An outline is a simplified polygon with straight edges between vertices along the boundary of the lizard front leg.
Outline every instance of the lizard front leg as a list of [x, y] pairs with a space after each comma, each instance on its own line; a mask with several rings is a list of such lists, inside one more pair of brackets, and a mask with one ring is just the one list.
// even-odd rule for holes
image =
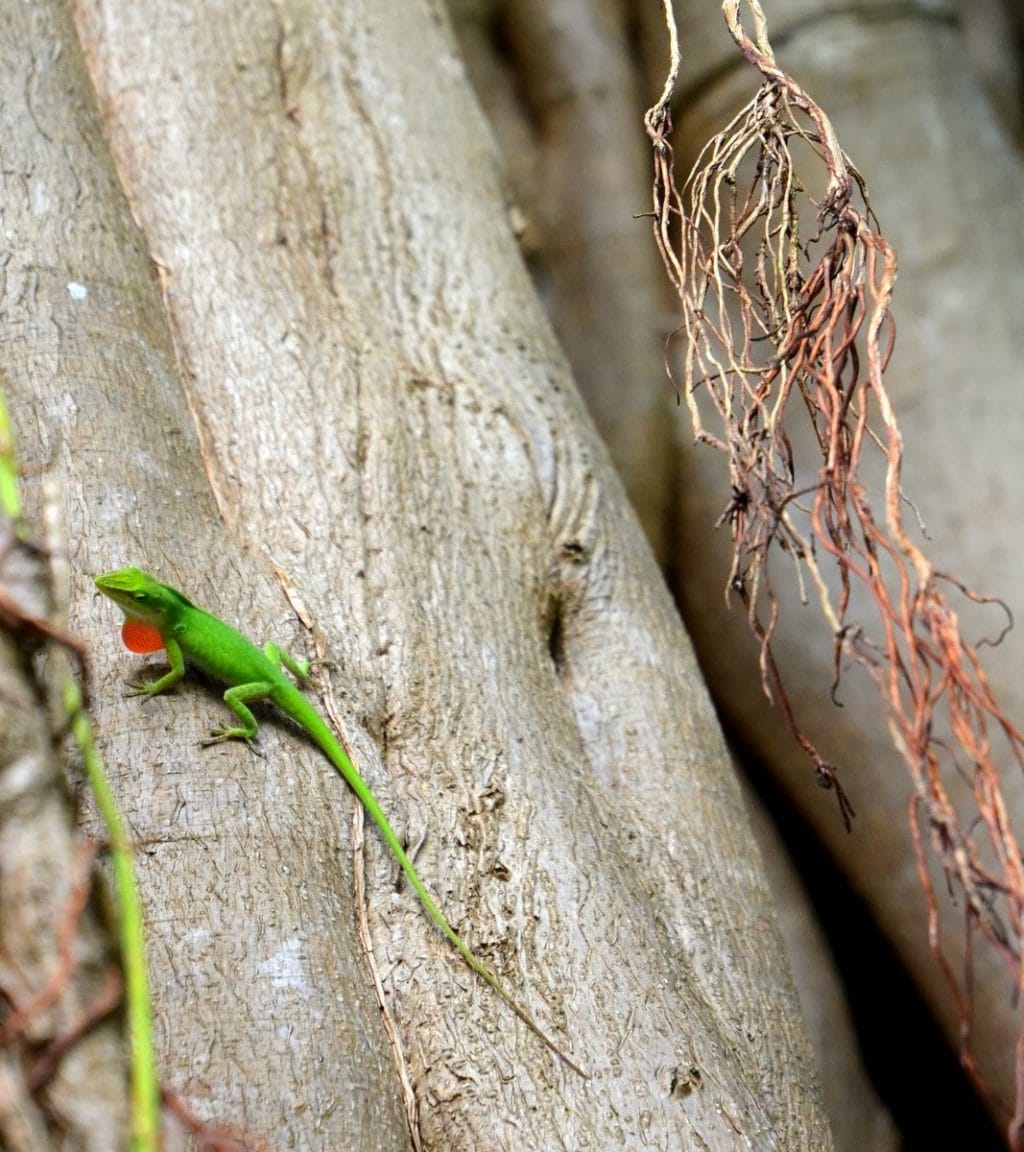
[[136, 680], [129, 682], [126, 694], [130, 697], [141, 696], [147, 699], [164, 692], [182, 679], [185, 673], [185, 661], [179, 644], [172, 638], [168, 638], [164, 641], [167, 658], [170, 666], [166, 673], [154, 681]]

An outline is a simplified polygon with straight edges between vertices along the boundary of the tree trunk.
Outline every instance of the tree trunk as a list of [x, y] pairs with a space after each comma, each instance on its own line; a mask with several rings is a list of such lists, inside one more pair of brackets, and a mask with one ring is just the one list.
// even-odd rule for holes
[[[684, 586], [705, 586], [705, 540], [692, 540], [692, 553], [679, 546], [677, 525], [666, 523], [665, 510], [678, 499], [679, 477], [693, 434], [684, 426], [666, 370], [666, 354], [679, 323], [677, 302], [671, 298], [647, 219], [637, 216], [650, 206], [651, 154], [642, 129], [644, 111], [662, 88], [669, 55], [661, 6], [604, 0], [547, 0], [542, 5], [513, 0], [467, 1], [452, 5], [470, 73], [500, 143], [531, 269], [586, 400], [657, 555]], [[891, 1121], [864, 1071], [837, 975], [823, 970], [831, 961], [822, 946], [807, 948], [820, 934], [810, 904], [779, 855], [779, 845], [763, 818], [755, 820], [797, 976], [815, 974], [799, 988], [827, 1098], [838, 1148], [860, 1151], [869, 1132], [876, 1152], [896, 1140]], [[688, 79], [700, 58], [688, 48], [702, 27], [684, 19], [682, 28]], [[718, 10], [711, 8], [719, 56], [727, 59], [728, 44]], [[750, 644], [729, 658], [752, 665], [757, 655]], [[714, 586], [715, 606], [721, 601], [721, 585]]]
[[[530, 4], [464, 0], [462, 36], [522, 206], [533, 267], [592, 411], [639, 510], [677, 503], [678, 523], [668, 530], [655, 516], [654, 532], [722, 708], [755, 765], [767, 765], [869, 906], [955, 1048], [960, 1034], [954, 1006], [928, 942], [925, 906], [905, 816], [911, 783], [887, 732], [874, 690], [847, 677], [838, 710], [830, 701], [832, 638], [792, 589], [777, 646], [800, 720], [838, 763], [859, 814], [851, 837], [762, 691], [753, 642], [739, 606], [726, 612], [727, 528], [713, 529], [730, 499], [724, 463], [706, 448], [691, 448], [692, 430], [683, 415], [676, 461], [665, 463], [661, 437], [671, 421], [671, 391], [664, 379], [663, 344], [679, 323], [678, 306], [652, 287], [653, 244], [643, 248], [649, 224], [631, 218], [650, 204], [649, 160], [641, 171], [634, 156], [643, 110], [639, 59], [647, 65], [649, 105], [663, 84], [668, 50], [661, 6], [601, 0], [553, 0], [544, 6], [545, 36]], [[1019, 54], [1004, 26], [1022, 6], [1009, 0], [902, 6], [863, 0], [777, 0], [765, 5], [769, 32], [782, 61], [835, 121], [843, 146], [866, 177], [884, 231], [899, 249], [901, 271], [893, 305], [899, 339], [888, 373], [907, 446], [906, 492], [923, 511], [938, 562], [982, 591], [1006, 597], [1020, 620], [1021, 557], [1013, 507], [1019, 469], [1006, 424], [1017, 406], [1023, 296], [1019, 151], [986, 102], [971, 69], [970, 46], [1007, 122], [1019, 131], [1018, 80], [1005, 63]], [[675, 108], [678, 177], [681, 181], [699, 148], [734, 115], [759, 82], [726, 33], [720, 4], [679, 4], [683, 67]], [[994, 1118], [1006, 1122], [1015, 1092], [1013, 1060], [1017, 1023], [1007, 970], [990, 952], [975, 949], [975, 1048], [994, 1093], [987, 1103]], [[999, 650], [981, 649], [1011, 718], [1024, 716], [1015, 634]], [[821, 1053], [823, 1078], [849, 1103], [850, 1053], [831, 1032]], [[939, 939], [959, 974], [963, 949], [963, 909], [951, 908]], [[996, 610], [963, 614], [969, 639], [997, 633], [1002, 621]], [[922, 1067], [930, 1037], [900, 1035], [904, 1063]], [[1021, 828], [1024, 810], [1017, 769], [1010, 765], [1004, 782]], [[617, 329], [661, 328], [648, 342], [613, 338]], [[626, 248], [630, 258], [593, 261], [592, 252]], [[642, 419], [660, 393], [666, 403], [654, 421]], [[994, 9], [1002, 8], [1004, 31], [990, 28]], [[618, 381], [620, 403], [609, 397], [608, 381]], [[881, 1015], [874, 988], [866, 998]]]
[[[96, 725], [120, 802], [138, 843], [163, 1078], [199, 1116], [282, 1147], [384, 1149], [410, 1145], [399, 1070], [409, 1073], [426, 1148], [830, 1148], [766, 884], [715, 719], [671, 603], [522, 268], [495, 175], [496, 161], [443, 18], [426, 7], [303, 2], [75, 6], [41, 4], [7, 13], [5, 103], [7, 371], [21, 449], [33, 477], [54, 477], [65, 491], [77, 627], [95, 650]], [[191, 682], [141, 708], [120, 693], [136, 661], [118, 649], [114, 613], [91, 592], [90, 575], [129, 562], [154, 572], [258, 639], [326, 655], [334, 699], [357, 763], [411, 844], [422, 876], [461, 933], [593, 1075], [585, 1082], [565, 1072], [458, 961], [396, 879], [390, 854], [368, 834], [366, 908], [353, 910], [348, 795], [323, 758], [289, 726], [264, 717], [258, 756], [238, 745], [198, 748], [223, 705]], [[364, 914], [400, 1045], [389, 1048], [355, 925]]]

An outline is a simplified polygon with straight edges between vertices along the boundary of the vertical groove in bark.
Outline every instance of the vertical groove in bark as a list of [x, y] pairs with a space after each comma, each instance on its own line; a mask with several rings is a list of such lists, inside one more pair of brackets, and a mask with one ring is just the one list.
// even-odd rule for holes
[[484, 19], [479, 11], [465, 12], [457, 23], [470, 74], [507, 158], [515, 208], [523, 212], [524, 240], [532, 271], [589, 410], [607, 445], [657, 557], [664, 558], [671, 481], [673, 393], [662, 358], [665, 317], [659, 265], [646, 240], [647, 225], [636, 217], [649, 209], [648, 162], [640, 128], [642, 113], [640, 82], [628, 50], [628, 30], [621, 6], [608, 0], [496, 4]]

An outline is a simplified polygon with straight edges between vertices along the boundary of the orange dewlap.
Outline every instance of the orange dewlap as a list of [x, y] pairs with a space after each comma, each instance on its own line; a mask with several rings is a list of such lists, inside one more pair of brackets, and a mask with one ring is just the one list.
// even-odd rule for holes
[[121, 632], [124, 644], [130, 651], [140, 654], [146, 654], [162, 650], [165, 646], [159, 631], [151, 625], [136, 620], [124, 619]]

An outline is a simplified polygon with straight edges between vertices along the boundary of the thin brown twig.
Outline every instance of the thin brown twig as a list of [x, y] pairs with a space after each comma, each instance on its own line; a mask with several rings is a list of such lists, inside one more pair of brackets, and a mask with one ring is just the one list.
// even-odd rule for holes
[[76, 944], [83, 915], [91, 893], [90, 872], [98, 850], [96, 841], [82, 842], [76, 850], [69, 896], [61, 913], [56, 932], [57, 963], [50, 975], [26, 1004], [15, 1008], [0, 1025], [0, 1047], [8, 1045], [18, 1038], [35, 1018], [53, 1004], [67, 987], [76, 966]]
[[124, 994], [124, 983], [118, 971], [111, 969], [107, 974], [102, 987], [96, 997], [70, 1028], [53, 1038], [40, 1053], [32, 1059], [25, 1073], [25, 1086], [28, 1093], [33, 1095], [39, 1091], [53, 1078], [66, 1054], [101, 1022], [112, 1014], [122, 1002]]
[[269, 1140], [240, 1126], [228, 1126], [209, 1124], [196, 1115], [177, 1092], [166, 1086], [161, 1086], [161, 1100], [165, 1108], [172, 1113], [196, 1142], [196, 1146], [204, 1152], [271, 1152], [272, 1146]]

